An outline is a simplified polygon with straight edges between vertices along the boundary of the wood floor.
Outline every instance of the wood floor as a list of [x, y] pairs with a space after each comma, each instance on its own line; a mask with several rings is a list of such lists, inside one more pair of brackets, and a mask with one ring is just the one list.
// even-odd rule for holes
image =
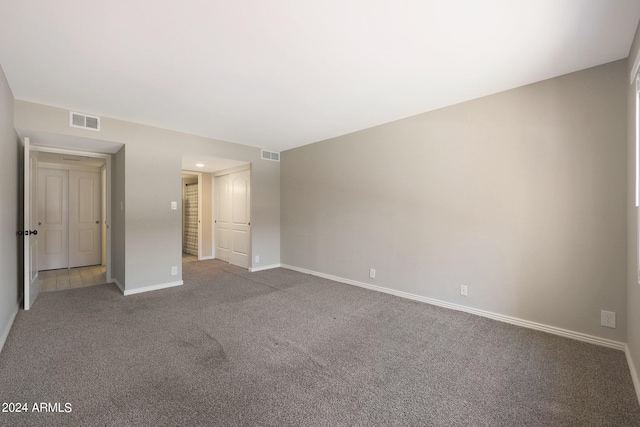
[[182, 262], [184, 263], [198, 261], [198, 257], [195, 255], [188, 254], [183, 252], [182, 257]]
[[106, 283], [106, 266], [95, 266], [81, 267], [77, 268], [40, 271], [38, 276], [40, 292], [48, 292], [92, 286]]

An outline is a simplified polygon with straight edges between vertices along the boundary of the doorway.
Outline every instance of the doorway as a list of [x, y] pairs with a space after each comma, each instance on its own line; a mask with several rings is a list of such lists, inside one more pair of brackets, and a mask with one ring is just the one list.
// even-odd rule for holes
[[106, 193], [106, 159], [75, 155], [41, 152], [39, 155], [37, 201], [36, 209], [41, 242], [39, 246], [39, 267], [40, 288], [44, 292], [68, 289], [106, 283], [106, 220]]
[[[250, 187], [251, 163], [244, 161], [201, 155], [186, 154], [182, 156], [183, 190], [186, 186], [185, 178], [197, 178], [198, 190], [198, 260], [219, 259], [246, 268], [250, 268], [251, 233], [250, 228], [251, 196]], [[185, 254], [183, 248], [183, 263], [194, 259], [193, 255]], [[188, 206], [183, 196], [183, 211]], [[217, 222], [221, 214], [222, 223], [218, 226]], [[237, 205], [234, 211], [233, 200], [236, 200]], [[240, 199], [245, 200], [241, 207]], [[230, 226], [225, 229], [225, 222]], [[227, 188], [222, 182], [228, 183]]]
[[182, 256], [183, 262], [189, 262], [199, 260], [201, 256], [202, 234], [202, 211], [201, 174], [187, 171], [183, 171], [182, 178]]
[[37, 213], [42, 243], [39, 248], [39, 270], [47, 270], [78, 267], [102, 264], [103, 252], [101, 223], [103, 223], [102, 196], [102, 175], [100, 171], [102, 164], [92, 166], [80, 165], [82, 159], [66, 155], [63, 161], [79, 162], [77, 166], [66, 163], [55, 163], [55, 159], [48, 153], [42, 153], [38, 168], [38, 191]]
[[[25, 163], [24, 208], [25, 224], [29, 223], [29, 254], [25, 248], [25, 271], [33, 271], [34, 274], [25, 275], [24, 308], [29, 309], [40, 291], [49, 291], [111, 282], [111, 262], [110, 203], [111, 155], [34, 145], [25, 137]], [[53, 257], [52, 264], [47, 259], [48, 254]]]

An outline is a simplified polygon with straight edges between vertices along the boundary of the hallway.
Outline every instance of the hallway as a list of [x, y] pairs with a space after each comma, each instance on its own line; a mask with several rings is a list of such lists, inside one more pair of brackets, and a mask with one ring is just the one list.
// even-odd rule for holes
[[97, 266], [90, 266], [67, 269], [63, 269], [40, 271], [38, 276], [40, 292], [50, 292], [91, 286], [106, 283], [106, 266], [95, 265]]

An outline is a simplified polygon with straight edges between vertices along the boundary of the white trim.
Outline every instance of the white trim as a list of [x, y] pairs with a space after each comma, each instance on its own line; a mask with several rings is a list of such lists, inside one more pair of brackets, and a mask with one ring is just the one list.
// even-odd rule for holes
[[148, 286], [127, 290], [125, 289], [123, 293], [126, 296], [157, 290], [173, 287], [183, 285], [183, 280], [178, 281]]
[[10, 319], [5, 329], [0, 336], [0, 352], [1, 352], [7, 339], [14, 321], [20, 307], [20, 303], [18, 303], [15, 307], [15, 309], [13, 313], [10, 317]]
[[[255, 272], [272, 269], [282, 267], [282, 265], [280, 264], [272, 264], [274, 265], [269, 265], [257, 267], [252, 267], [247, 270], [250, 272]], [[292, 269], [294, 268], [289, 268]]]
[[630, 351], [627, 345], [625, 345], [625, 353], [630, 372], [632, 379], [637, 398], [640, 404], [640, 381], [637, 374]]
[[208, 256], [199, 258], [198, 260], [201, 261], [206, 260], [210, 260], [215, 259], [215, 255], [211, 255], [213, 256]]
[[626, 343], [611, 340], [539, 323], [513, 317], [443, 301], [370, 284], [365, 283], [313, 271], [284, 264], [281, 267], [343, 283], [361, 287], [389, 294], [442, 307], [469, 313], [515, 325], [549, 333], [581, 341], [624, 351], [626, 346]]
[[640, 113], [639, 107], [640, 108], [639, 100], [640, 92], [640, 76], [636, 76], [635, 87], [635, 108], [634, 112], [635, 120], [635, 139], [634, 143], [635, 147], [635, 190], [634, 188], [635, 196], [635, 206], [638, 207], [640, 206], [640, 128], [640, 123], [639, 119]]

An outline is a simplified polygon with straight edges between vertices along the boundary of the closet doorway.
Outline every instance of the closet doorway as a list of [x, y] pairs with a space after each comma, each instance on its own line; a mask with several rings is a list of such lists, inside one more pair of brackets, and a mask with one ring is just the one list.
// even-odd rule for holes
[[103, 245], [102, 230], [103, 217], [102, 200], [103, 176], [102, 171], [105, 167], [105, 159], [84, 157], [43, 152], [39, 154], [37, 211], [38, 223], [43, 241], [39, 249], [40, 262], [39, 269], [44, 270], [89, 266], [102, 264]]
[[[183, 196], [182, 200], [183, 222], [183, 237], [182, 241], [183, 263], [193, 260], [207, 260], [216, 258], [249, 269], [251, 243], [250, 224], [250, 176], [251, 164], [243, 161], [200, 155], [185, 154], [182, 158], [182, 180]], [[195, 241], [197, 244], [197, 255], [192, 255]], [[220, 215], [222, 223], [218, 227], [216, 215]], [[229, 233], [224, 229], [225, 221], [229, 223]], [[240, 210], [240, 198], [245, 202]], [[195, 227], [196, 215], [197, 210], [197, 227]], [[223, 206], [219, 211], [218, 203]], [[233, 199], [236, 203], [234, 212]]]
[[40, 288], [43, 292], [95, 285], [107, 282], [106, 265], [107, 252], [106, 245], [107, 235], [106, 178], [107, 162], [105, 157], [92, 157], [42, 151], [38, 153], [36, 204], [35, 209], [41, 242], [38, 246], [38, 264]]

